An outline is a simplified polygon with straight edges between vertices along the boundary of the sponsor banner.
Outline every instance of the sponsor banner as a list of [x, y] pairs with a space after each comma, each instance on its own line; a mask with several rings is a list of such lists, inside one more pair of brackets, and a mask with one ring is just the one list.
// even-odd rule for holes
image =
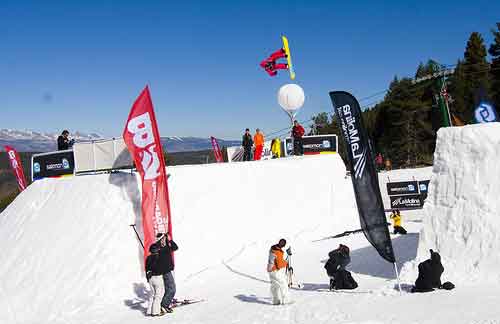
[[391, 208], [392, 209], [415, 209], [422, 208], [423, 206], [423, 200], [421, 196], [422, 195], [416, 194], [414, 195], [406, 195], [390, 196]]
[[387, 191], [388, 195], [393, 195], [412, 194], [417, 194], [419, 193], [419, 189], [418, 182], [416, 181], [404, 181], [402, 182], [390, 182], [386, 184], [387, 188]]
[[[303, 136], [302, 138], [304, 153], [304, 155], [322, 154], [329, 153], [333, 153], [337, 152], [338, 142], [337, 135], [333, 134], [326, 134], [324, 135], [317, 135]], [[285, 139], [285, 156], [293, 155], [293, 140], [289, 137]]]
[[356, 199], [361, 226], [366, 238], [377, 251], [381, 257], [391, 263], [395, 263], [394, 251], [390, 237], [385, 214], [377, 175], [372, 156], [368, 135], [363, 124], [360, 106], [356, 98], [347, 92], [339, 91], [330, 92], [330, 96], [334, 109], [342, 130], [342, 134], [346, 144], [346, 149], [349, 161], [349, 169]]
[[211, 136], [211, 143], [213, 148], [214, 156], [217, 162], [220, 163], [224, 162], [223, 159], [221, 150], [217, 141], [215, 137]]
[[135, 164], [142, 180], [142, 218], [144, 241], [144, 259], [149, 255], [149, 246], [156, 241], [156, 234], [169, 232], [172, 237], [172, 229], [166, 172], [159, 132], [148, 87], [146, 87], [135, 101], [129, 114], [123, 134], [123, 138], [132, 157], [134, 158]]
[[20, 158], [18, 152], [13, 148], [9, 146], [4, 147], [7, 153], [12, 169], [18, 183], [19, 188], [20, 192], [24, 190], [27, 186], [25, 177]]
[[52, 177], [58, 177], [62, 176], [73, 175], [74, 171], [74, 157], [73, 150], [65, 150], [61, 151], [57, 151], [51, 152], [46, 153], [36, 154], [32, 156], [32, 180], [38, 180], [43, 178]]
[[[232, 147], [228, 147], [227, 150], [228, 158], [228, 162], [236, 162], [243, 161], [243, 158], [244, 150], [242, 146], [236, 146]], [[273, 141], [266, 141], [265, 140], [262, 154], [260, 160], [268, 160], [272, 159], [271, 142]], [[253, 159], [253, 154], [252, 155], [252, 161]], [[253, 152], [253, 148], [252, 151]]]

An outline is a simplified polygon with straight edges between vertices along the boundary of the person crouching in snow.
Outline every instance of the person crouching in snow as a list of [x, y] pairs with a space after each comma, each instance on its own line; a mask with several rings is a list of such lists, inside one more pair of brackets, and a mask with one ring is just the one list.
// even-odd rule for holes
[[161, 316], [165, 314], [161, 308], [161, 303], [164, 293], [164, 285], [163, 278], [159, 264], [159, 255], [160, 247], [158, 243], [154, 243], [150, 245], [149, 251], [151, 254], [146, 258], [146, 262], [145, 267], [147, 280], [150, 285], [152, 292], [149, 305], [149, 309], [148, 313], [152, 316]]
[[338, 248], [328, 253], [329, 259], [324, 266], [330, 279], [330, 290], [339, 289], [354, 289], [358, 287], [357, 283], [355, 281], [352, 277], [349, 271], [345, 269], [350, 262], [350, 251], [348, 247], [340, 243]]
[[285, 304], [289, 302], [288, 289], [288, 284], [286, 272], [286, 268], [288, 264], [284, 257], [284, 253], [282, 249], [286, 244], [286, 239], [280, 239], [278, 243], [274, 245], [270, 248], [268, 262], [267, 270], [269, 274], [271, 285], [272, 303], [275, 305], [281, 305]]
[[393, 234], [407, 234], [407, 232], [401, 225], [401, 218], [400, 211], [398, 210], [395, 211], [393, 210], [390, 216], [390, 217], [393, 221], [393, 227], [394, 231]]

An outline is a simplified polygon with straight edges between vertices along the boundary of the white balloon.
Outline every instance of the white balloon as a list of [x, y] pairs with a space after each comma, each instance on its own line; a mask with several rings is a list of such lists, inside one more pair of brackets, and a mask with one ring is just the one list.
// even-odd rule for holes
[[278, 102], [281, 107], [290, 114], [294, 113], [297, 110], [301, 108], [304, 103], [305, 99], [304, 91], [299, 85], [295, 84], [286, 84], [279, 89], [278, 94]]

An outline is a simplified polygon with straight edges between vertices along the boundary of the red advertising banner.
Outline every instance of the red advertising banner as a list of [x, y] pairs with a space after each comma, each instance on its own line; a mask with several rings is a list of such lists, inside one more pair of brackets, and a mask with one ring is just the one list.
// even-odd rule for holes
[[129, 151], [135, 162], [136, 167], [141, 176], [142, 182], [142, 217], [144, 240], [144, 259], [149, 253], [149, 246], [155, 242], [156, 234], [169, 232], [172, 237], [172, 229], [166, 172], [159, 132], [148, 87], [146, 87], [134, 103], [131, 110], [123, 133], [123, 137]]
[[10, 163], [17, 180], [20, 192], [21, 191], [23, 191], [27, 186], [21, 162], [19, 155], [15, 149], [9, 146], [4, 146], [5, 149], [8, 155]]
[[221, 151], [217, 141], [215, 137], [212, 136], [211, 139], [211, 141], [215, 158], [218, 163], [224, 162], [223, 161], [222, 153]]

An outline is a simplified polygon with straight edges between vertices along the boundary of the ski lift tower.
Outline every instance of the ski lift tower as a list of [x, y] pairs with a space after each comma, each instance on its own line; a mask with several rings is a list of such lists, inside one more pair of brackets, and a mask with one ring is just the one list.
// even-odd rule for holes
[[436, 101], [440, 109], [444, 127], [453, 126], [451, 120], [451, 116], [449, 108], [449, 96], [447, 91], [446, 82], [446, 76], [450, 75], [454, 73], [454, 69], [446, 68], [446, 66], [440, 64], [434, 60], [430, 60], [430, 64], [437, 70], [437, 72], [412, 80], [412, 84], [415, 84], [432, 79], [436, 79], [438, 83], [439, 93], [435, 95], [436, 97]]

